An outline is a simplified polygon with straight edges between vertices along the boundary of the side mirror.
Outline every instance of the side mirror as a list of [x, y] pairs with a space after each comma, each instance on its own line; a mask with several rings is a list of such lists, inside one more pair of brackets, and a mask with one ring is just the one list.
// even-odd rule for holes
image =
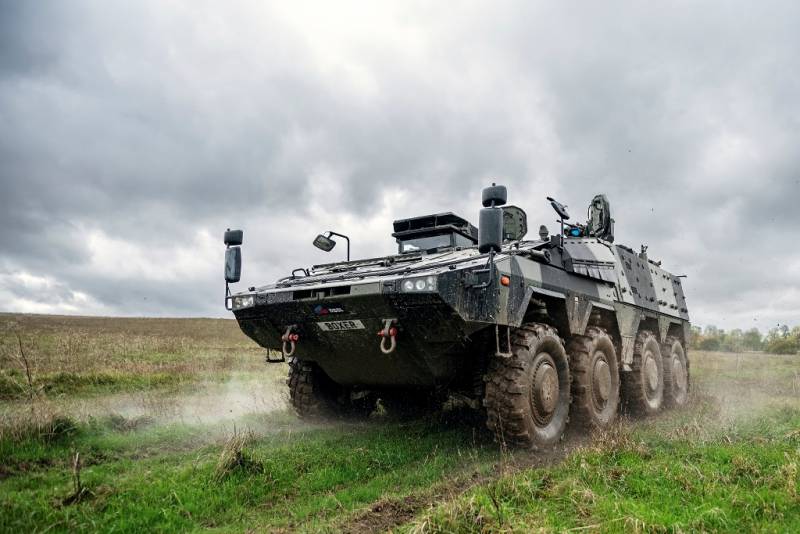
[[241, 249], [238, 245], [230, 248], [226, 249], [225, 260], [225, 278], [226, 282], [231, 283], [239, 282], [241, 274]]
[[495, 206], [499, 203], [505, 203], [507, 198], [506, 187], [493, 185], [484, 189], [482, 193], [482, 202], [484, 206], [492, 206], [481, 209], [479, 213], [478, 242], [478, 248], [480, 253], [486, 253], [491, 251], [500, 252], [503, 240], [503, 226], [504, 214], [503, 210]]
[[482, 208], [479, 213], [478, 244], [479, 253], [484, 253], [492, 251], [498, 252], [501, 250], [503, 238], [503, 213], [501, 209], [497, 208]]
[[504, 241], [519, 241], [526, 235], [528, 230], [527, 225], [527, 217], [525, 211], [518, 207], [514, 206], [505, 206], [502, 208], [503, 214], [503, 237]]
[[315, 247], [326, 252], [330, 252], [335, 246], [336, 242], [330, 238], [320, 234], [314, 239], [313, 244]]

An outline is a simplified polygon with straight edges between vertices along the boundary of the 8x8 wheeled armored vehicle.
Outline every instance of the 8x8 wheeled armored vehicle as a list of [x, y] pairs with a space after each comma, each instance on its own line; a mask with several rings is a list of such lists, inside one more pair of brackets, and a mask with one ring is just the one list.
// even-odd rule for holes
[[[551, 235], [543, 225], [537, 239], [525, 240], [527, 218], [523, 209], [506, 205], [506, 188], [494, 185], [483, 190], [478, 229], [451, 212], [394, 221], [394, 233], [399, 249], [396, 255], [349, 261], [339, 262], [298, 269], [275, 283], [231, 294], [227, 285], [240, 279], [242, 231], [226, 231], [226, 307], [232, 310], [243, 332], [264, 347], [277, 350], [290, 359], [289, 384], [291, 403], [301, 417], [335, 413], [370, 414], [379, 398], [388, 407], [455, 395], [485, 414], [488, 427], [503, 441], [529, 447], [551, 446], [562, 436], [568, 421], [590, 428], [604, 428], [614, 420], [622, 403], [631, 411], [649, 415], [667, 406], [686, 403], [690, 376], [686, 347], [691, 326], [680, 279], [647, 257], [645, 246], [640, 252], [613, 243], [613, 221], [606, 196], [597, 195], [590, 204], [587, 224], [569, 224], [565, 206], [548, 197], [560, 218], [560, 231]], [[313, 244], [327, 251], [336, 243], [329, 236], [319, 235]]]

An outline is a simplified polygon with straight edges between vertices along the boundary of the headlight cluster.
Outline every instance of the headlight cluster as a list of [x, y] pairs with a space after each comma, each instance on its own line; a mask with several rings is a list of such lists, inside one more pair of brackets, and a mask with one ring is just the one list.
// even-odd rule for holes
[[254, 295], [245, 295], [243, 296], [237, 296], [233, 297], [233, 303], [232, 305], [234, 310], [237, 310], [254, 306]]
[[437, 288], [436, 276], [428, 276], [426, 277], [410, 278], [402, 281], [400, 285], [402, 292], [410, 293], [411, 292], [435, 292]]

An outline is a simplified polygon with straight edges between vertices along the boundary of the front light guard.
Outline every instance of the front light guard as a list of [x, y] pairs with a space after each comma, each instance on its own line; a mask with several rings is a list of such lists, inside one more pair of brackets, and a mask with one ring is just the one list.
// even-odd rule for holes
[[234, 311], [252, 307], [255, 305], [255, 295], [249, 294], [251, 295], [238, 295], [230, 297], [231, 301], [231, 307]]
[[431, 293], [437, 291], [437, 277], [434, 275], [425, 275], [427, 276], [415, 277], [410, 277], [401, 281], [399, 285], [401, 292], [406, 293]]

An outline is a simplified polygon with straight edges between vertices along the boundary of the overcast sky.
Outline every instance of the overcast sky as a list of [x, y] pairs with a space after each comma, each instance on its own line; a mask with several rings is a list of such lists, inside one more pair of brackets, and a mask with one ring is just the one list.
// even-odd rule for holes
[[243, 286], [270, 282], [297, 267], [342, 258], [344, 246], [326, 254], [310, 246], [317, 232], [332, 229], [352, 236], [354, 257], [382, 255], [397, 249], [390, 235], [392, 219], [452, 210], [477, 223], [481, 187], [495, 180], [508, 186], [510, 202], [527, 209], [533, 236], [541, 222], [556, 227], [545, 196], [556, 196], [580, 217], [596, 192], [609, 195], [619, 241], [637, 249], [641, 243], [673, 273], [688, 275], [685, 285], [692, 321], [727, 328], [800, 324], [800, 2], [643, 2], [287, 2], [239, 1], [37, 2], [0, 0], [0, 311], [116, 315], [223, 316], [222, 241], [226, 226], [245, 229]]

